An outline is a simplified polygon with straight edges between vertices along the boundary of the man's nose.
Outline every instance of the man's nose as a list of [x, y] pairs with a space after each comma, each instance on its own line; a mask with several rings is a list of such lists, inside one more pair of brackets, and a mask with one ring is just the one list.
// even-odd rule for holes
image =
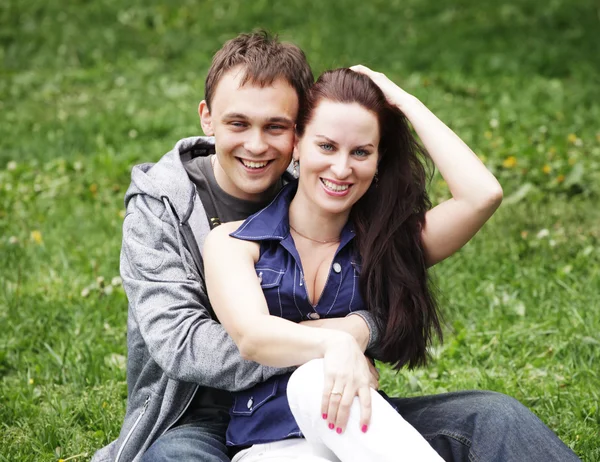
[[253, 130], [249, 135], [249, 137], [245, 144], [245, 148], [249, 153], [254, 155], [258, 155], [262, 154], [267, 151], [268, 145], [264, 139], [264, 135], [261, 130]]

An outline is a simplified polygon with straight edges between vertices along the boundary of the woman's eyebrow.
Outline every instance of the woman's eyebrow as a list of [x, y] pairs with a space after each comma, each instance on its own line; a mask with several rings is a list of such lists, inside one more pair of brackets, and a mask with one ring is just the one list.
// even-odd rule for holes
[[[324, 135], [316, 135], [316, 136], [324, 139], [328, 142], [332, 144], [337, 145], [337, 143], [333, 140]], [[354, 149], [371, 147], [372, 148], [374, 149], [376, 147], [371, 143], [367, 143], [367, 144], [355, 146]]]
[[338, 145], [336, 144], [338, 143], [331, 139], [326, 136], [317, 134], [316, 136], [324, 139], [331, 144]]

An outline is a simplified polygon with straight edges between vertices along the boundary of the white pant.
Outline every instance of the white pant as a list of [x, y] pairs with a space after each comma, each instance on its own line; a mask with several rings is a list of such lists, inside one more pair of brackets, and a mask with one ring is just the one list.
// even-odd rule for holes
[[292, 375], [288, 383], [287, 394], [291, 410], [300, 428], [306, 439], [294, 439], [265, 444], [259, 444], [239, 453], [231, 462], [253, 462], [257, 461], [282, 462], [294, 461], [313, 462], [397, 462], [438, 462], [443, 460], [419, 433], [407, 422], [375, 390], [371, 390], [372, 408], [372, 416], [367, 433], [363, 433], [359, 427], [360, 405], [357, 396], [351, 407], [349, 420], [344, 433], [339, 434], [328, 428], [328, 422], [321, 417], [321, 401], [324, 382], [323, 360], [319, 359], [311, 361], [297, 369]]

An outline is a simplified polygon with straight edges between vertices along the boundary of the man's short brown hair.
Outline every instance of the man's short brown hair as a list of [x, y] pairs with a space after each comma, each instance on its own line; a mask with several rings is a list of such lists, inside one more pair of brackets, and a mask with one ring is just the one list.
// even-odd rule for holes
[[205, 101], [210, 111], [212, 99], [218, 83], [224, 74], [236, 66], [243, 66], [245, 74], [241, 81], [242, 86], [249, 82], [264, 87], [270, 85], [278, 78], [283, 78], [295, 89], [299, 100], [299, 105], [302, 105], [307, 91], [313, 83], [314, 79], [312, 71], [304, 53], [298, 46], [290, 43], [280, 42], [276, 36], [272, 36], [265, 31], [261, 31], [248, 34], [241, 34], [225, 43], [221, 49], [214, 55], [205, 83]]

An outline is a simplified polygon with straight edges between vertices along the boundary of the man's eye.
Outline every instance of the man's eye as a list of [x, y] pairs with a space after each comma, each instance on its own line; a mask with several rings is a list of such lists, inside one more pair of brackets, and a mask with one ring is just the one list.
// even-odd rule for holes
[[283, 130], [287, 127], [285, 127], [281, 125], [269, 125], [268, 128], [270, 130]]
[[246, 126], [246, 124], [242, 122], [232, 121], [234, 122], [230, 122], [229, 125], [234, 127], [237, 128], [242, 128]]
[[333, 151], [334, 149], [333, 145], [328, 143], [323, 143], [319, 144], [319, 147], [325, 151]]

